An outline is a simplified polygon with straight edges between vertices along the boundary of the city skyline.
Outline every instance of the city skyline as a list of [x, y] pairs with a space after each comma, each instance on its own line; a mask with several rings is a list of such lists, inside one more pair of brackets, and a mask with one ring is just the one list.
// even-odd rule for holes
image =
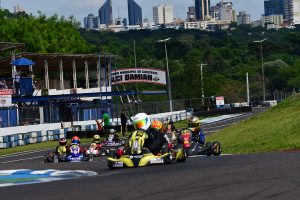
[[[34, 15], [37, 15], [38, 10], [39, 10], [49, 16], [56, 14], [60, 16], [62, 15], [66, 17], [73, 15], [77, 20], [83, 23], [83, 18], [90, 14], [98, 15], [98, 11], [105, 1], [106, 0], [87, 0], [83, 1], [79, 0], [66, 0], [62, 1], [58, 0], [54, 0], [47, 2], [42, 1], [38, 0], [2, 0], [1, 5], [2, 8], [9, 9], [12, 13], [14, 5], [20, 5], [25, 11]], [[183, 1], [177, 0], [152, 0], [151, 2], [143, 0], [134, 0], [142, 7], [143, 13], [143, 18], [147, 18], [153, 22], [152, 7], [164, 3], [168, 4], [173, 6], [174, 10], [174, 17], [184, 19], [186, 18], [186, 14], [188, 10], [188, 7], [194, 5], [194, 0]], [[264, 12], [264, 0], [252, 0], [247, 2], [238, 0], [232, 0], [234, 8], [237, 12], [241, 11], [245, 11], [251, 14], [252, 20], [258, 20]], [[113, 14], [113, 19], [120, 17], [128, 19], [128, 15], [127, 0], [112, 0]], [[211, 6], [221, 1], [219, 0], [211, 0]]]

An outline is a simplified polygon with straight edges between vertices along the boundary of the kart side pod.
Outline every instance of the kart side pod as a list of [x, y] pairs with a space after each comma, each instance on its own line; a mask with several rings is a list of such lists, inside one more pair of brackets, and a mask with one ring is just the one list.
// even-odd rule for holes
[[141, 167], [154, 164], [160, 164], [167, 163], [166, 160], [169, 160], [165, 158], [169, 158], [170, 154], [168, 153], [158, 156], [156, 156], [152, 154], [142, 155], [134, 155], [136, 156], [130, 155], [125, 155], [120, 157], [119, 159], [110, 157], [107, 158], [108, 162], [108, 167], [112, 169], [116, 168], [129, 167], [129, 168], [134, 167]]

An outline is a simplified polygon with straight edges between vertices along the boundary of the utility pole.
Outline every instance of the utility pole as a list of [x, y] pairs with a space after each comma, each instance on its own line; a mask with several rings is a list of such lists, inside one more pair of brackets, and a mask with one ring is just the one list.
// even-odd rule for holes
[[172, 101], [171, 89], [171, 85], [169, 71], [168, 58], [167, 47], [166, 42], [172, 38], [165, 38], [167, 39], [159, 40], [156, 42], [163, 43], [164, 43], [165, 47], [166, 64], [167, 72], [167, 78], [168, 92], [168, 96], [169, 104], [170, 112], [174, 111], [173, 110]]
[[267, 40], [269, 38], [264, 38], [266, 39], [255, 41], [252, 42], [256, 43], [260, 43], [261, 56], [261, 60], [262, 74], [262, 79], [263, 95], [263, 102], [265, 102], [266, 98], [265, 83], [264, 67], [263, 64], [264, 64], [263, 53], [263, 45], [262, 47], [263, 42]]
[[203, 75], [203, 66], [206, 66], [208, 64], [203, 64], [203, 62], [200, 66], [201, 78], [201, 92], [202, 96], [201, 103], [202, 101], [202, 106], [204, 106], [204, 90]]
[[249, 88], [249, 84], [248, 71], [246, 74], [246, 78], [247, 92], [247, 102], [249, 106], [250, 104], [250, 95]]

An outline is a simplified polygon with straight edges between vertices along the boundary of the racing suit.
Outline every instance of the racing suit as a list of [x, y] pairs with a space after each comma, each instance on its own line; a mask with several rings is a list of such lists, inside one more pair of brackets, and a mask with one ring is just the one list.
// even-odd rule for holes
[[166, 134], [162, 132], [151, 128], [147, 130], [148, 138], [145, 143], [145, 148], [146, 148], [152, 153], [156, 155], [157, 154], [161, 151], [165, 143], [166, 144], [170, 144], [170, 140]]
[[192, 139], [193, 142], [198, 142], [199, 144], [204, 145], [205, 143], [205, 136], [201, 128], [199, 130], [195, 129], [193, 132]]
[[69, 146], [67, 145], [65, 146], [59, 145], [56, 147], [55, 154], [56, 155], [58, 155], [64, 153], [69, 154], [70, 150]]

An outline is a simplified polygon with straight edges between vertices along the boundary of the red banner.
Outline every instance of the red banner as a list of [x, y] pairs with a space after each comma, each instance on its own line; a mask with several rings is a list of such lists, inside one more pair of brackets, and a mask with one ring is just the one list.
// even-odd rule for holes
[[8, 96], [13, 94], [13, 90], [11, 89], [3, 89], [5, 90], [0, 90], [0, 96]]

